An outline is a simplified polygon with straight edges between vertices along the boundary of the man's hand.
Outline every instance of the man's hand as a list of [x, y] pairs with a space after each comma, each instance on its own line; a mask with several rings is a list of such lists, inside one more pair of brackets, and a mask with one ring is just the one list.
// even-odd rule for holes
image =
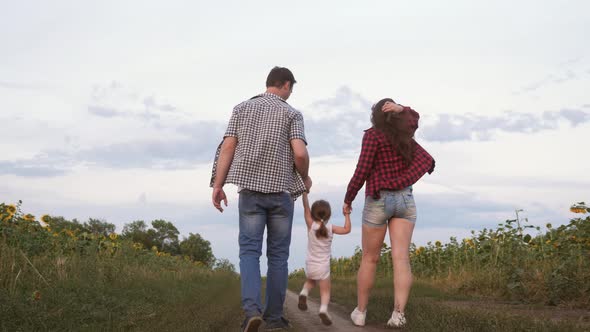
[[350, 204], [346, 203], [345, 202], [342, 208], [342, 211], [344, 215], [351, 214], [352, 210], [352, 208]]
[[306, 193], [307, 191], [309, 194], [310, 189], [312, 186], [312, 181], [310, 177], [308, 175], [304, 180], [303, 178], [304, 185], [306, 189]]
[[394, 102], [386, 101], [382, 108], [383, 113], [384, 112], [390, 112], [399, 113], [403, 111], [404, 109], [405, 108], [401, 105], [393, 103]]
[[223, 212], [223, 208], [221, 204], [221, 201], [223, 201], [226, 207], [228, 206], [227, 199], [226, 195], [222, 187], [214, 187], [212, 195], [212, 202], [215, 208], [219, 210], [221, 212]]

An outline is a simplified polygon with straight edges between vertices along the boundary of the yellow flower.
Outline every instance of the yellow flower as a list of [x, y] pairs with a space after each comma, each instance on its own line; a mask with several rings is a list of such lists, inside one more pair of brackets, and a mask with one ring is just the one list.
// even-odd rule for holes
[[7, 205], [6, 208], [9, 213], [12, 214], [16, 213], [16, 206], [11, 204], [12, 205]]
[[43, 221], [43, 222], [48, 224], [50, 220], [50, 216], [46, 214], [45, 214], [41, 216], [40, 220]]
[[117, 239], [118, 235], [115, 233], [110, 233], [109, 236], [110, 239], [113, 240], [113, 241]]
[[437, 240], [435, 243], [436, 248], [437, 247], [441, 247], [442, 246], [441, 242]]
[[35, 216], [31, 214], [28, 214], [24, 216], [23, 219], [27, 221], [33, 221], [35, 220]]
[[551, 243], [551, 240], [545, 240], [547, 241], [544, 243], [549, 244]]

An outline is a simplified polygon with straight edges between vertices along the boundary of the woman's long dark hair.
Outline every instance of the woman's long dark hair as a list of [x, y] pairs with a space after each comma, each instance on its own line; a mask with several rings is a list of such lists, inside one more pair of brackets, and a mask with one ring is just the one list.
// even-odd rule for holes
[[373, 127], [384, 134], [391, 143], [395, 150], [399, 152], [406, 164], [409, 165], [413, 159], [415, 147], [415, 142], [413, 139], [413, 131], [408, 124], [412, 115], [407, 111], [403, 111], [399, 113], [391, 112], [383, 112], [382, 109], [383, 105], [387, 102], [395, 102], [390, 98], [385, 98], [376, 103], [372, 108], [372, 113], [371, 120]]
[[327, 229], [325, 225], [328, 221], [331, 216], [331, 209], [330, 205], [327, 201], [323, 200], [318, 200], [313, 203], [311, 207], [311, 215], [314, 221], [318, 221], [321, 223], [320, 228], [316, 230], [316, 238], [327, 238], [328, 234]]

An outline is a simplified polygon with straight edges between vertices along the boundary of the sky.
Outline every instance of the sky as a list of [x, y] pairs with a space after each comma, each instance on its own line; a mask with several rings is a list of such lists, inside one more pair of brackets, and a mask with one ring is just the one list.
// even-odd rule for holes
[[[135, 220], [165, 219], [173, 222], [184, 236], [197, 232], [210, 241], [215, 256], [238, 264], [237, 189], [228, 184], [229, 207], [222, 215], [211, 206], [209, 182], [212, 161], [234, 105], [263, 91], [266, 76], [274, 65], [289, 67], [298, 81], [288, 102], [303, 113], [311, 158], [310, 174], [314, 182], [310, 199], [327, 199], [332, 203], [334, 224], [344, 223], [340, 211], [346, 187], [356, 165], [363, 130], [370, 127], [370, 105], [388, 96], [422, 114], [416, 140], [436, 158], [436, 172], [423, 178], [413, 187], [419, 213], [413, 240], [417, 244], [470, 236], [470, 230], [489, 228], [515, 216], [515, 209], [533, 225], [567, 223], [574, 215], [567, 210], [572, 203], [590, 199], [588, 142], [590, 138], [590, 46], [586, 37], [590, 27], [589, 1], [406, 1], [284, 1], [110, 1], [90, 2], [68, 1], [0, 1], [0, 201], [12, 203], [22, 199], [24, 212], [65, 216], [83, 221], [91, 217], [103, 219], [119, 226]], [[334, 240], [333, 257], [350, 256], [360, 243], [362, 191], [353, 204], [353, 232]], [[289, 269], [304, 267], [306, 236], [300, 199], [296, 203]]]

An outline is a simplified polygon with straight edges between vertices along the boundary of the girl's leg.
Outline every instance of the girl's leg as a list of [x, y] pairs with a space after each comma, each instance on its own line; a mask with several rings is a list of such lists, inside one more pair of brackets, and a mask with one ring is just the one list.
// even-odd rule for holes
[[330, 301], [331, 287], [331, 280], [329, 276], [328, 278], [319, 281], [320, 298], [321, 302], [320, 310], [325, 309], [324, 311], [327, 311], [327, 308]]
[[332, 321], [331, 317], [328, 312], [328, 305], [330, 301], [331, 283], [330, 277], [319, 281], [319, 285], [320, 293], [321, 303], [319, 311], [319, 316], [321, 320], [324, 325], [331, 325]]
[[369, 294], [374, 284], [374, 280], [377, 264], [378, 263], [384, 238], [388, 227], [376, 227], [363, 224], [362, 227], [362, 259], [357, 277], [357, 309], [362, 312], [365, 312], [368, 304]]
[[303, 286], [302, 290], [300, 294], [307, 296], [310, 290], [315, 286], [316, 282], [316, 281], [311, 279], [307, 279]]
[[398, 218], [392, 218], [389, 223], [389, 232], [392, 251], [391, 250], [394, 272], [394, 300], [395, 298], [394, 310], [403, 313], [408, 300], [412, 283], [412, 276], [409, 255], [409, 248], [414, 228], [414, 224], [406, 219]]
[[301, 310], [307, 310], [307, 296], [309, 295], [309, 291], [315, 286], [316, 281], [308, 278], [304, 284], [299, 296], [298, 307]]

